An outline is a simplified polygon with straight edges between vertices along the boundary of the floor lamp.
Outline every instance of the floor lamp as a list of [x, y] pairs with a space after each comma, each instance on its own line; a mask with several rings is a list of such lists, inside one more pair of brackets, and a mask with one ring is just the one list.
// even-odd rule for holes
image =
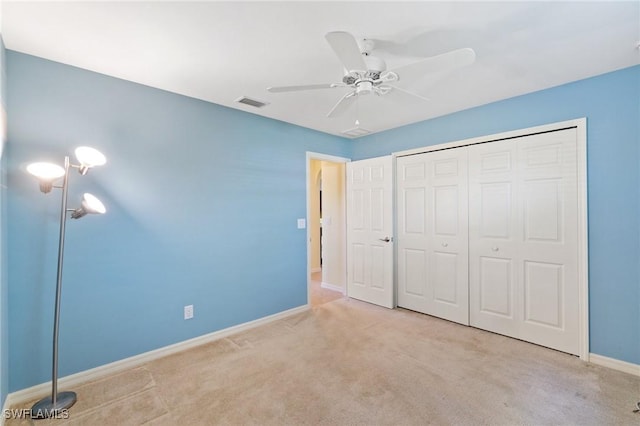
[[[84, 194], [80, 207], [76, 209], [67, 209], [68, 180], [70, 168], [77, 168], [81, 175], [85, 175], [91, 167], [105, 165], [106, 159], [102, 153], [90, 147], [79, 147], [74, 151], [79, 164], [71, 164], [68, 155], [64, 160], [64, 167], [55, 164], [40, 162], [27, 165], [27, 171], [39, 180], [41, 193], [49, 193], [53, 188], [62, 189], [62, 194], [57, 271], [53, 334], [52, 390], [51, 395], [40, 400], [31, 408], [31, 418], [38, 419], [57, 417], [62, 411], [71, 407], [78, 400], [75, 392], [58, 392], [57, 388], [58, 372], [58, 343], [62, 276], [64, 255], [65, 227], [68, 211], [73, 219], [78, 219], [89, 213], [103, 214], [106, 210], [103, 204], [94, 196], [88, 193]], [[54, 185], [54, 182], [62, 177], [62, 185]]]

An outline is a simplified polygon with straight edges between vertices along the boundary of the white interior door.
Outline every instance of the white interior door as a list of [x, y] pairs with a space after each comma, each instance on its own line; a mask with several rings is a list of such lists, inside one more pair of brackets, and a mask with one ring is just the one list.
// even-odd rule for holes
[[577, 185], [576, 128], [469, 147], [470, 269], [470, 323], [474, 326], [525, 340], [573, 354], [579, 354], [579, 311], [577, 217]]
[[347, 163], [347, 296], [389, 308], [394, 308], [393, 275], [393, 240], [392, 229], [393, 225], [392, 180], [392, 156], [375, 158]]
[[397, 158], [398, 262], [398, 306], [414, 310], [467, 325], [469, 324], [468, 285], [468, 204], [467, 181], [467, 147], [463, 147]]

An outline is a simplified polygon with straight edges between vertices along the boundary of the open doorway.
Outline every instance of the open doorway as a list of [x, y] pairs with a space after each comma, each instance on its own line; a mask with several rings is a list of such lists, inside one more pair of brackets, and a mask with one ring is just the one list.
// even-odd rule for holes
[[308, 303], [312, 306], [317, 306], [342, 297], [346, 294], [346, 230], [345, 163], [349, 161], [345, 158], [307, 152], [307, 230], [308, 252]]

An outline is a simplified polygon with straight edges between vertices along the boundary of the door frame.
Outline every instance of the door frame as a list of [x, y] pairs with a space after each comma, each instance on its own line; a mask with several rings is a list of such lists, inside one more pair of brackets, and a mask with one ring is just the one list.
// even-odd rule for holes
[[[587, 152], [586, 143], [587, 119], [584, 117], [576, 119], [483, 136], [418, 148], [393, 153], [394, 169], [397, 157], [419, 154], [428, 152], [511, 139], [519, 138], [524, 136], [561, 130], [569, 128], [576, 128], [577, 136], [576, 146], [577, 153], [578, 231], [578, 286], [579, 296], [578, 300], [579, 318], [579, 356], [581, 360], [588, 362], [590, 357], [589, 346], [589, 294], [588, 271], [588, 235]], [[397, 284], [397, 275], [394, 280]], [[397, 229], [393, 232], [397, 235]]]
[[[306, 178], [305, 182], [306, 188], [306, 237], [307, 263], [306, 267], [307, 271], [307, 305], [311, 307], [311, 294], [310, 290], [311, 278], [311, 231], [310, 227], [311, 209], [311, 197], [316, 195], [311, 193], [310, 189], [311, 177], [311, 160], [325, 161], [337, 163], [347, 163], [352, 160], [348, 158], [308, 151], [306, 153]], [[346, 250], [343, 251], [345, 270], [344, 269], [345, 285], [344, 294], [347, 295], [346, 277], [347, 273], [346, 254]], [[343, 196], [344, 206], [343, 217], [346, 224], [346, 193], [343, 189]], [[346, 233], [345, 231], [343, 244], [346, 248]], [[345, 177], [344, 182], [346, 187], [346, 167], [345, 170]]]

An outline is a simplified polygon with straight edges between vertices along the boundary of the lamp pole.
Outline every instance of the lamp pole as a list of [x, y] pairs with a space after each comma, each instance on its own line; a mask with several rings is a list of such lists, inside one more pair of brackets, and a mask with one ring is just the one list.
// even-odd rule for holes
[[[94, 196], [88, 193], [84, 194], [81, 207], [76, 209], [67, 209], [69, 174], [70, 167], [77, 168], [81, 175], [85, 175], [91, 167], [104, 165], [106, 161], [104, 155], [94, 148], [84, 146], [76, 148], [75, 153], [80, 165], [71, 165], [69, 156], [65, 156], [63, 168], [55, 164], [44, 162], [38, 162], [27, 165], [26, 170], [40, 180], [40, 191], [46, 194], [54, 187], [62, 190], [57, 271], [53, 329], [52, 384], [51, 396], [43, 398], [31, 407], [31, 419], [41, 419], [55, 417], [75, 404], [77, 397], [76, 393], [68, 391], [58, 393], [58, 346], [64, 252], [66, 219], [68, 211], [72, 211], [71, 218], [78, 219], [89, 213], [102, 214], [106, 212], [104, 205]], [[54, 186], [53, 182], [62, 176], [63, 182], [61, 186]]]
[[46, 397], [34, 404], [31, 410], [33, 418], [39, 419], [44, 418], [55, 417], [59, 411], [70, 408], [77, 400], [77, 396], [75, 392], [69, 391], [58, 393], [57, 389], [58, 373], [58, 344], [62, 281], [64, 254], [65, 230], [67, 215], [67, 207], [68, 181], [70, 162], [69, 156], [65, 156], [64, 168], [65, 172], [62, 185], [62, 196], [60, 218], [59, 245], [58, 252], [57, 277], [55, 300], [53, 334], [52, 381], [52, 392], [50, 397]]

